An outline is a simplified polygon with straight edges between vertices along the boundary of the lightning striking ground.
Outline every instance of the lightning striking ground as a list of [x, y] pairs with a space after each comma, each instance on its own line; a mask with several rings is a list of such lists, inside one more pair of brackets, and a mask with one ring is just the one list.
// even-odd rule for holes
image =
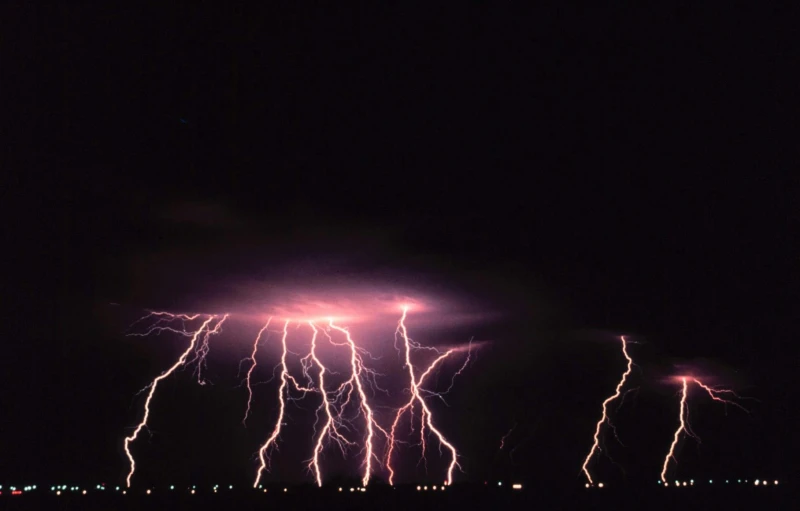
[[688, 417], [689, 413], [688, 406], [688, 385], [690, 380], [695, 383], [705, 391], [714, 401], [721, 402], [726, 405], [733, 405], [747, 412], [747, 410], [739, 404], [735, 402], [722, 398], [717, 394], [730, 394], [738, 398], [740, 397], [730, 389], [719, 389], [708, 386], [703, 383], [698, 379], [693, 377], [681, 376], [681, 392], [679, 418], [679, 424], [678, 428], [675, 432], [667, 454], [664, 459], [660, 476], [662, 482], [665, 486], [669, 484], [666, 479], [670, 459], [676, 463], [675, 450], [683, 432], [699, 442], [699, 438], [692, 430]]
[[350, 379], [342, 384], [337, 392], [340, 396], [347, 389], [347, 398], [342, 408], [349, 402], [352, 391], [356, 389], [359, 399], [360, 413], [364, 416], [367, 428], [367, 432], [364, 447], [365, 455], [363, 464], [364, 468], [364, 474], [362, 478], [362, 483], [365, 487], [371, 478], [372, 470], [372, 462], [374, 457], [380, 464], [380, 460], [374, 454], [373, 438], [377, 429], [388, 438], [388, 433], [376, 422], [372, 408], [369, 403], [362, 380], [364, 374], [372, 376], [374, 381], [375, 373], [365, 368], [361, 355], [361, 351], [354, 342], [349, 331], [345, 328], [336, 326], [331, 319], [328, 324], [331, 328], [344, 334], [351, 353], [350, 361], [352, 373]]
[[[190, 344], [173, 365], [153, 380], [143, 391], [149, 388], [144, 407], [144, 416], [131, 435], [124, 439], [124, 448], [130, 464], [130, 469], [125, 482], [129, 488], [136, 466], [134, 458], [130, 450], [130, 444], [136, 440], [139, 434], [147, 425], [150, 414], [150, 405], [159, 382], [167, 378], [180, 367], [187, 363], [188, 357], [194, 352], [195, 357], [191, 360], [202, 364], [208, 351], [207, 347], [210, 335], [218, 333], [222, 325], [227, 318], [227, 313], [218, 320], [213, 328], [209, 327], [213, 320], [219, 317], [215, 315], [209, 315], [198, 329], [192, 332], [186, 331], [184, 322], [194, 320], [201, 315], [172, 314], [161, 312], [153, 312], [144, 318], [154, 316], [160, 318], [143, 334], [130, 334], [134, 335], [146, 335], [156, 332], [170, 331], [191, 338]], [[179, 319], [183, 325], [180, 330], [172, 326], [172, 322]], [[198, 340], [203, 332], [205, 333], [200, 341], [200, 346], [198, 349]]]
[[675, 449], [680, 439], [681, 433], [685, 431], [689, 434], [693, 436], [692, 432], [688, 427], [688, 422], [686, 416], [688, 413], [686, 404], [688, 392], [687, 380], [686, 376], [681, 378], [682, 385], [679, 416], [679, 426], [673, 435], [673, 439], [663, 463], [661, 474], [660, 474], [662, 482], [667, 485], [666, 475], [670, 459], [677, 462], [675, 459], [674, 454]]
[[[398, 424], [406, 412], [410, 412], [413, 428], [413, 416], [414, 404], [418, 403], [421, 409], [420, 434], [420, 446], [422, 450], [422, 456], [421, 460], [425, 460], [426, 446], [425, 426], [439, 439], [440, 449], [443, 445], [451, 452], [451, 461], [447, 468], [446, 485], [452, 484], [454, 468], [462, 468], [458, 462], [458, 453], [455, 448], [434, 425], [431, 411], [427, 404], [423, 395], [426, 391], [420, 387], [425, 379], [437, 365], [454, 352], [452, 349], [442, 353], [430, 347], [439, 354], [420, 376], [416, 377], [411, 358], [411, 349], [421, 347], [409, 338], [405, 322], [407, 316], [408, 308], [404, 306], [402, 316], [398, 324], [397, 330], [403, 342], [404, 366], [408, 371], [410, 385], [409, 390], [410, 397], [406, 404], [397, 410], [389, 434], [389, 447], [386, 454], [387, 468], [390, 474], [389, 483], [393, 485], [395, 473], [391, 465], [391, 459], [397, 441], [396, 437]], [[469, 361], [469, 353], [467, 359], [456, 375], [461, 373]]]
[[[324, 481], [322, 458], [327, 445], [334, 444], [345, 458], [352, 447], [360, 446], [361, 484], [366, 487], [379, 469], [387, 468], [392, 485], [396, 473], [392, 465], [397, 443], [405, 443], [397, 438], [398, 425], [408, 411], [414, 433], [415, 409], [419, 411], [419, 445], [423, 451], [419, 462], [426, 462], [427, 439], [431, 434], [438, 438], [440, 454], [444, 448], [450, 453], [446, 484], [452, 484], [454, 469], [460, 468], [458, 451], [435, 425], [433, 413], [426, 400], [433, 397], [442, 400], [471, 360], [472, 341], [466, 346], [444, 350], [420, 344], [409, 338], [405, 323], [409, 309], [405, 306], [395, 334], [395, 346], [403, 357], [409, 380], [409, 400], [393, 413], [391, 432], [380, 424], [372, 402], [377, 392], [390, 393], [379, 386], [378, 379], [383, 376], [366, 365], [366, 358], [377, 359], [356, 341], [349, 329], [330, 318], [322, 325], [313, 320], [285, 319], [282, 330], [280, 362], [275, 367], [279, 379], [277, 416], [270, 433], [257, 451], [258, 465], [253, 486], [257, 487], [270, 468], [272, 455], [278, 448], [287, 414], [287, 404], [311, 393], [320, 397], [313, 429], [311, 458], [304, 463], [319, 487]], [[144, 417], [130, 436], [125, 438], [124, 447], [131, 466], [126, 481], [129, 488], [136, 465], [130, 446], [147, 426], [150, 417], [152, 400], [159, 383], [180, 368], [195, 364], [195, 375], [200, 385], [205, 384], [202, 373], [210, 347], [210, 335], [219, 333], [228, 315], [175, 314], [167, 312], [151, 312], [133, 324], [149, 319], [153, 322], [143, 333], [133, 333], [128, 335], [144, 336], [169, 332], [189, 338], [190, 344], [174, 364], [139, 392], [147, 392], [144, 408]], [[250, 362], [241, 384], [247, 388], [247, 400], [242, 423], [245, 427], [251, 415], [254, 399], [252, 379], [258, 363], [257, 354], [267, 338], [272, 318], [258, 330], [247, 357], [239, 363]], [[447, 390], [438, 392], [424, 388], [425, 381], [447, 359], [462, 351], [468, 352], [464, 363], [453, 375]], [[310, 350], [300, 357], [301, 374], [293, 375], [289, 368], [289, 326], [310, 327]], [[326, 366], [320, 354], [321, 344], [327, 344], [337, 349], [346, 349], [348, 354], [345, 380], [338, 385], [331, 384], [330, 375], [340, 374]], [[412, 353], [419, 352], [436, 355], [426, 366], [415, 367], [412, 363]], [[198, 328], [187, 328], [187, 324], [203, 320]]]
[[317, 339], [319, 331], [313, 322], [308, 322], [313, 331], [310, 354], [315, 365], [319, 368], [318, 379], [322, 402], [316, 413], [318, 422], [320, 411], [325, 414], [325, 422], [317, 437], [312, 459], [308, 463], [306, 467], [313, 471], [318, 486], [322, 486], [323, 480], [320, 462], [320, 457], [323, 451], [325, 440], [330, 439], [338, 445], [343, 455], [345, 455], [347, 446], [355, 444], [345, 437], [338, 429], [342, 426], [341, 421], [334, 413], [333, 407], [326, 388], [325, 381], [326, 368], [322, 363], [317, 354]]
[[298, 389], [302, 391], [309, 390], [299, 386], [296, 381], [289, 373], [286, 361], [288, 350], [287, 343], [289, 320], [284, 323], [283, 333], [281, 338], [282, 348], [281, 361], [279, 367], [281, 368], [280, 377], [281, 384], [278, 391], [279, 407], [279, 412], [272, 432], [268, 438], [258, 451], [258, 455], [260, 462], [254, 484], [254, 488], [258, 486], [264, 470], [269, 470], [270, 461], [269, 450], [278, 448], [276, 443], [281, 431], [281, 427], [283, 423], [286, 405], [286, 401], [289, 397], [289, 381], [293, 382]]
[[613, 394], [604, 400], [602, 404], [602, 415], [600, 419], [597, 423], [593, 439], [593, 444], [582, 466], [582, 470], [586, 476], [589, 484], [593, 486], [594, 482], [588, 469], [588, 465], [595, 452], [600, 451], [599, 442], [599, 438], [601, 430], [603, 424], [607, 422], [611, 425], [607, 409], [609, 404], [620, 397], [622, 389], [626, 381], [632, 370], [633, 362], [627, 351], [627, 342], [624, 336], [621, 336], [622, 352], [627, 361], [627, 365], [626, 369], [618, 383]]

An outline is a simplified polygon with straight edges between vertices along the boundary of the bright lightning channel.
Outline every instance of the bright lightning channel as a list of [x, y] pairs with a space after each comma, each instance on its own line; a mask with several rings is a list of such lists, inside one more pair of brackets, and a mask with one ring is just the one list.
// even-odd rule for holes
[[246, 374], [245, 382], [248, 393], [248, 397], [245, 415], [241, 423], [246, 426], [246, 422], [251, 410], [251, 403], [253, 395], [251, 384], [251, 376], [257, 364], [256, 355], [261, 337], [268, 328], [272, 319], [271, 317], [258, 333], [253, 344], [253, 348], [250, 358], [251, 364]]
[[364, 473], [362, 477], [362, 485], [366, 488], [371, 477], [373, 457], [380, 465], [380, 459], [374, 455], [373, 439], [376, 429], [382, 433], [388, 439], [389, 435], [376, 421], [361, 379], [364, 374], [371, 377], [374, 385], [375, 372], [365, 368], [361, 354], [361, 350], [355, 343], [348, 329], [334, 325], [332, 318], [329, 322], [329, 327], [344, 334], [351, 353], [350, 361], [351, 367], [351, 378], [342, 384], [337, 391], [337, 395], [341, 396], [347, 387], [347, 399], [340, 409], [342, 411], [349, 401], [353, 389], [357, 391], [359, 399], [360, 413], [364, 416], [367, 428], [367, 433], [364, 447], [365, 455], [363, 464], [364, 468]]
[[594, 482], [588, 469], [589, 462], [596, 452], [602, 450], [599, 446], [599, 438], [602, 426], [606, 422], [611, 426], [611, 422], [608, 416], [608, 412], [607, 408], [609, 404], [621, 396], [621, 390], [632, 370], [633, 362], [627, 351], [627, 342], [624, 336], [621, 336], [622, 352], [627, 361], [627, 365], [626, 369], [618, 383], [613, 394], [604, 400], [602, 404], [602, 415], [600, 419], [597, 423], [593, 439], [593, 444], [582, 466], [582, 470], [586, 476], [589, 484], [593, 486]]
[[674, 433], [672, 442], [662, 465], [661, 480], [665, 485], [667, 484], [666, 477], [670, 460], [677, 462], [675, 455], [675, 449], [680, 439], [682, 433], [685, 433], [699, 442], [699, 437], [692, 431], [688, 416], [688, 385], [690, 380], [695, 383], [701, 388], [710, 396], [712, 400], [728, 405], [733, 405], [747, 412], [745, 408], [737, 403], [720, 397], [719, 394], [729, 394], [739, 398], [735, 392], [729, 389], [719, 389], [706, 385], [697, 378], [682, 376], [680, 378], [682, 386], [681, 393], [679, 419], [679, 427]]
[[258, 455], [260, 463], [254, 483], [252, 487], [257, 488], [262, 476], [264, 470], [269, 470], [270, 460], [269, 451], [272, 449], [277, 449], [277, 440], [280, 434], [284, 419], [286, 404], [286, 400], [290, 399], [289, 394], [289, 382], [291, 381], [298, 390], [304, 393], [314, 390], [313, 389], [302, 387], [298, 383], [289, 373], [286, 361], [288, 350], [287, 343], [289, 320], [285, 320], [281, 339], [282, 347], [281, 361], [279, 365], [281, 369], [280, 376], [281, 383], [278, 391], [279, 405], [279, 412], [272, 433], [258, 451]]
[[[144, 406], [144, 416], [131, 435], [124, 439], [124, 449], [130, 463], [130, 469], [126, 479], [127, 488], [131, 486], [131, 482], [136, 466], [134, 458], [130, 450], [130, 444], [136, 440], [140, 432], [146, 427], [150, 414], [150, 405], [159, 382], [167, 378], [180, 367], [187, 363], [187, 359], [194, 351], [194, 357], [189, 363], [197, 361], [198, 365], [204, 364], [208, 349], [208, 342], [210, 335], [218, 333], [229, 315], [223, 315], [211, 329], [209, 325], [219, 316], [209, 315], [198, 329], [192, 332], [186, 331], [185, 324], [180, 330], [171, 324], [178, 319], [183, 323], [196, 319], [201, 315], [174, 314], [163, 312], [153, 312], [141, 319], [155, 316], [159, 318], [145, 333], [132, 335], [142, 336], [167, 331], [190, 337], [191, 341], [187, 348], [170, 368], [159, 375], [146, 387], [142, 391], [149, 389]], [[198, 377], [201, 384], [203, 383], [200, 377], [198, 371]]]
[[[389, 485], [394, 484], [394, 471], [391, 465], [391, 459], [396, 441], [396, 432], [400, 419], [408, 411], [411, 415], [413, 425], [413, 410], [415, 402], [421, 407], [420, 444], [422, 451], [422, 460], [425, 460], [426, 445], [425, 432], [425, 425], [439, 440], [440, 448], [444, 446], [451, 452], [451, 460], [447, 470], [446, 485], [452, 484], [454, 468], [462, 468], [458, 462], [458, 453], [455, 448], [434, 425], [431, 411], [426, 402], [423, 393], [441, 397], [441, 395], [420, 388], [425, 379], [437, 365], [454, 352], [451, 348], [442, 354], [434, 348], [428, 348], [440, 353], [419, 377], [415, 376], [414, 367], [411, 361], [411, 349], [421, 347], [409, 338], [405, 322], [407, 315], [408, 307], [404, 307], [397, 331], [403, 341], [404, 367], [408, 369], [410, 386], [409, 390], [410, 396], [406, 404], [397, 410], [389, 435], [389, 447], [386, 454], [387, 468], [390, 474], [389, 479]], [[463, 366], [455, 373], [454, 378], [462, 372], [469, 361], [469, 353]]]
[[692, 436], [694, 436], [689, 428], [688, 430], [687, 413], [687, 407], [686, 403], [688, 391], [686, 377], [681, 377], [682, 386], [680, 403], [679, 420], [679, 427], [675, 432], [668, 452], [664, 460], [661, 473], [661, 479], [664, 484], [668, 484], [666, 478], [670, 458], [675, 462], [674, 452], [680, 438], [681, 433], [685, 431]]
[[[347, 446], [355, 444], [340, 433], [341, 421], [333, 412], [332, 404], [329, 398], [325, 383], [325, 378], [326, 368], [320, 360], [317, 354], [317, 345], [316, 341], [318, 336], [319, 330], [312, 322], [308, 322], [313, 331], [310, 354], [314, 363], [319, 369], [318, 377], [319, 381], [319, 388], [322, 398], [322, 402], [316, 413], [318, 422], [320, 412], [324, 412], [325, 416], [325, 422], [317, 438], [312, 459], [308, 462], [307, 467], [314, 472], [315, 478], [318, 486], [322, 487], [322, 472], [320, 466], [320, 457], [324, 447], [324, 443], [326, 439], [330, 439], [337, 443], [343, 455], [345, 454]], [[316, 432], [316, 422], [315, 424], [315, 434]]]

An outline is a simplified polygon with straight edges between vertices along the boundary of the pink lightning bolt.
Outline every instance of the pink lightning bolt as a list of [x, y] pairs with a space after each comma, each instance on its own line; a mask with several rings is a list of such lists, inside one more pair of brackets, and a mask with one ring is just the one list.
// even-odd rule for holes
[[664, 484], [668, 484], [666, 480], [666, 475], [670, 458], [675, 462], [674, 451], [680, 438], [681, 433], [685, 431], [691, 435], [691, 431], [688, 427], [686, 416], [686, 411], [687, 407], [686, 403], [688, 391], [686, 377], [681, 377], [682, 386], [680, 403], [679, 422], [679, 426], [675, 433], [668, 452], [664, 460], [661, 473], [661, 479]]
[[191, 338], [190, 344], [173, 365], [153, 380], [148, 386], [149, 390], [144, 406], [144, 417], [135, 429], [132, 435], [125, 438], [124, 449], [130, 463], [130, 470], [126, 479], [126, 483], [129, 488], [136, 467], [135, 461], [130, 451], [130, 444], [136, 440], [139, 434], [147, 425], [150, 413], [150, 405], [159, 382], [167, 378], [176, 370], [185, 364], [190, 354], [195, 350], [195, 356], [193, 360], [202, 360], [208, 350], [197, 354], [197, 344], [201, 334], [206, 331], [201, 341], [202, 345], [207, 345], [210, 335], [218, 333], [223, 323], [227, 318], [227, 314], [217, 321], [213, 329], [208, 328], [210, 324], [217, 316], [211, 315], [204, 321], [199, 329], [193, 332], [188, 332], [183, 328], [179, 330], [168, 323], [173, 320], [179, 320], [184, 321], [196, 319], [199, 315], [188, 315], [157, 312], [147, 316], [159, 316], [158, 321], [143, 334], [131, 334], [135, 335], [146, 335], [154, 332], [171, 331]]
[[287, 320], [284, 324], [282, 339], [282, 352], [280, 365], [281, 369], [280, 377], [281, 381], [278, 393], [279, 399], [279, 413], [273, 431], [267, 440], [261, 447], [258, 452], [260, 464], [253, 487], [257, 487], [261, 478], [263, 471], [268, 468], [270, 461], [269, 456], [267, 452], [271, 447], [275, 447], [276, 441], [280, 434], [285, 412], [286, 400], [288, 393], [288, 382], [293, 379], [289, 374], [286, 360], [288, 351], [287, 344], [288, 329], [289, 321]]
[[272, 317], [267, 322], [258, 333], [253, 345], [253, 349], [250, 358], [251, 364], [246, 374], [245, 380], [248, 393], [248, 397], [246, 411], [241, 424], [245, 425], [251, 409], [251, 403], [253, 395], [251, 384], [251, 376], [257, 364], [256, 355], [258, 347], [262, 334], [266, 331], [270, 324]]
[[739, 399], [742, 398], [733, 391], [729, 389], [719, 389], [708, 386], [704, 384], [696, 378], [693, 378], [693, 381], [699, 386], [705, 390], [711, 398], [715, 401], [720, 402], [726, 405], [732, 405], [737, 407], [746, 412], [749, 411], [741, 405], [735, 402], [721, 398], [717, 394], [729, 394]]
[[319, 369], [319, 390], [322, 396], [322, 403], [317, 411], [317, 418], [322, 410], [326, 418], [323, 427], [318, 436], [314, 449], [314, 453], [312, 458], [307, 465], [310, 470], [313, 470], [318, 486], [322, 487], [322, 475], [319, 459], [324, 447], [324, 443], [327, 438], [331, 439], [337, 443], [344, 455], [346, 446], [355, 444], [347, 439], [339, 432], [340, 420], [333, 412], [332, 405], [325, 386], [325, 378], [326, 368], [317, 356], [317, 346], [316, 341], [318, 334], [318, 329], [312, 322], [308, 322], [313, 331], [310, 355], [314, 363]]
[[684, 432], [699, 441], [697, 435], [692, 431], [688, 416], [688, 406], [687, 402], [688, 392], [688, 384], [690, 379], [705, 391], [714, 401], [721, 402], [726, 405], [733, 405], [747, 412], [745, 408], [739, 404], [725, 399], [718, 396], [718, 394], [725, 393], [740, 398], [734, 391], [727, 389], [717, 389], [706, 385], [696, 378], [690, 378], [683, 375], [680, 379], [682, 384], [679, 419], [679, 427], [675, 432], [668, 452], [666, 456], [662, 467], [661, 478], [662, 482], [667, 486], [666, 475], [670, 459], [677, 463], [674, 453], [682, 432]]
[[[422, 410], [420, 434], [421, 438], [422, 457], [424, 461], [426, 448], [425, 435], [425, 425], [438, 438], [440, 445], [444, 445], [451, 452], [451, 461], [447, 470], [446, 484], [451, 485], [453, 478], [453, 472], [456, 467], [460, 468], [458, 461], [458, 454], [455, 448], [433, 424], [432, 413], [422, 395], [425, 391], [420, 386], [432, 371], [434, 367], [450, 355], [454, 350], [449, 350], [439, 355], [417, 379], [414, 373], [414, 367], [411, 361], [411, 347], [419, 347], [408, 336], [405, 320], [407, 316], [408, 308], [404, 306], [402, 315], [397, 330], [403, 340], [405, 358], [403, 366], [408, 368], [410, 387], [410, 397], [406, 404], [397, 410], [389, 435], [389, 446], [386, 457], [387, 463], [387, 468], [390, 472], [389, 483], [393, 485], [394, 477], [394, 471], [391, 465], [391, 459], [396, 441], [396, 430], [400, 420], [407, 410], [411, 412], [413, 422], [413, 408], [415, 402], [419, 404]], [[466, 362], [456, 374], [460, 374], [466, 366], [469, 360], [469, 355]]]
[[333, 320], [329, 320], [329, 327], [344, 334], [351, 353], [350, 361], [352, 373], [350, 379], [342, 384], [337, 391], [337, 395], [341, 395], [347, 389], [347, 398], [341, 406], [340, 411], [348, 404], [353, 390], [357, 391], [359, 399], [360, 413], [364, 415], [367, 428], [365, 444], [364, 474], [362, 478], [363, 487], [368, 485], [372, 472], [372, 461], [374, 456], [373, 439], [376, 428], [388, 438], [389, 434], [376, 423], [373, 411], [369, 404], [362, 380], [364, 374], [375, 376], [372, 372], [366, 369], [358, 348], [347, 329], [334, 325]]
[[616, 387], [614, 393], [603, 401], [602, 406], [602, 415], [600, 419], [597, 423], [593, 439], [594, 441], [589, 453], [585, 459], [581, 469], [585, 474], [591, 486], [594, 482], [588, 470], [588, 465], [595, 452], [601, 450], [599, 446], [599, 437], [602, 426], [605, 422], [611, 424], [607, 414], [607, 408], [610, 403], [620, 397], [622, 389], [626, 381], [632, 370], [633, 362], [627, 351], [627, 343], [625, 337], [621, 335], [622, 349], [623, 354], [627, 362], [627, 367]]

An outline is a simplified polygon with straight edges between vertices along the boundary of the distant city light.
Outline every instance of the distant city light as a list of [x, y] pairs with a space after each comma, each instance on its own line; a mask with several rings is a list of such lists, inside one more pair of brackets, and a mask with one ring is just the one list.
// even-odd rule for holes
[[590, 487], [590, 484], [589, 483], [585, 483], [585, 487], [588, 488]]
[[86, 495], [87, 494], [87, 490], [84, 489], [82, 492], [83, 495]]
[[288, 488], [285, 488], [283, 489], [284, 493], [288, 492]]
[[512, 485], [512, 489], [518, 490], [522, 489], [522, 485], [518, 483], [516, 483]]
[[170, 490], [174, 490], [174, 485], [171, 485], [170, 488]]
[[759, 481], [758, 479], [754, 481], [755, 486], [758, 486], [760, 483], [760, 479]]
[[437, 490], [437, 486], [435, 485], [433, 485], [432, 488], [433, 490]]
[[59, 491], [56, 491], [56, 495], [60, 495], [59, 496], [61, 495], [61, 490], [57, 490]]
[[192, 489], [190, 493], [193, 495], [194, 495], [196, 491], [193, 489]]
[[774, 485], [778, 485], [779, 484], [778, 480], [775, 480], [774, 483]]
[[498, 486], [502, 486], [502, 482], [500, 481], [498, 481]]
[[599, 488], [603, 488], [604, 486], [604, 485], [601, 481], [598, 485]]
[[150, 495], [151, 494], [151, 490], [149, 489], [147, 489], [146, 492], [146, 494]]
[[340, 486], [338, 489], [339, 492], [342, 492], [343, 490]]
[[421, 486], [418, 486], [417, 485], [416, 490], [419, 491], [421, 490]]

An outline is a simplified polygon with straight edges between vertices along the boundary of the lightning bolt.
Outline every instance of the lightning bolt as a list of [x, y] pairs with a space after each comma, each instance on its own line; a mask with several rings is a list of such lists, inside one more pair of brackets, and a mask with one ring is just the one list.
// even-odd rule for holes
[[[422, 383], [435, 367], [453, 353], [453, 348], [441, 354], [434, 348], [424, 348], [434, 350], [439, 354], [419, 377], [415, 376], [414, 367], [411, 361], [411, 348], [423, 348], [409, 338], [405, 322], [407, 316], [408, 308], [404, 306], [402, 315], [398, 325], [397, 332], [403, 341], [404, 367], [408, 369], [410, 385], [409, 391], [410, 395], [409, 400], [397, 410], [389, 434], [389, 446], [386, 457], [388, 470], [390, 474], [389, 483], [394, 485], [394, 477], [395, 473], [391, 465], [391, 460], [396, 442], [396, 432], [399, 422], [406, 412], [410, 413], [413, 425], [413, 412], [414, 404], [418, 403], [421, 409], [420, 444], [422, 451], [421, 461], [425, 459], [426, 447], [425, 426], [439, 439], [440, 448], [444, 446], [451, 452], [451, 461], [448, 466], [447, 473], [446, 485], [451, 485], [453, 478], [453, 472], [455, 468], [461, 468], [458, 462], [458, 453], [455, 448], [434, 425], [431, 411], [423, 397], [423, 393], [438, 395], [421, 388]], [[467, 360], [454, 376], [454, 378], [464, 370], [469, 360], [469, 352]]]
[[270, 459], [268, 451], [272, 448], [277, 449], [277, 440], [280, 434], [284, 418], [287, 399], [292, 399], [289, 395], [289, 381], [293, 384], [296, 389], [304, 393], [304, 394], [314, 390], [310, 388], [301, 386], [289, 372], [286, 361], [288, 350], [287, 343], [289, 320], [284, 322], [283, 334], [281, 339], [282, 349], [281, 361], [279, 367], [281, 368], [280, 377], [281, 382], [278, 393], [279, 401], [279, 412], [272, 433], [261, 447], [258, 452], [260, 463], [254, 484], [254, 489], [258, 486], [264, 470], [269, 470]]
[[722, 398], [717, 394], [729, 394], [740, 400], [742, 398], [733, 391], [729, 389], [720, 389], [708, 386], [704, 384], [694, 377], [693, 381], [699, 386], [704, 389], [711, 398], [715, 401], [720, 402], [726, 405], [732, 405], [737, 407], [749, 414], [749, 411], [741, 405], [735, 402]]
[[[394, 473], [391, 463], [396, 444], [397, 427], [407, 411], [410, 415], [413, 433], [415, 406], [420, 410], [419, 438], [422, 451], [420, 462], [426, 461], [427, 439], [432, 433], [438, 438], [440, 454], [445, 447], [451, 454], [446, 484], [451, 484], [455, 467], [460, 469], [458, 452], [435, 425], [432, 412], [425, 399], [433, 397], [441, 399], [453, 388], [456, 378], [464, 371], [471, 359], [472, 339], [466, 349], [467, 355], [463, 365], [454, 373], [446, 392], [436, 392], [423, 387], [427, 379], [447, 359], [465, 348], [440, 349], [420, 345], [410, 338], [405, 325], [408, 309], [404, 308], [395, 334], [395, 345], [403, 355], [410, 380], [409, 401], [396, 411], [390, 433], [379, 424], [370, 396], [379, 391], [389, 394], [378, 385], [379, 373], [365, 365], [365, 357], [375, 358], [354, 339], [348, 328], [336, 324], [331, 317], [323, 327], [311, 320], [299, 322], [288, 319], [284, 321], [281, 338], [281, 358], [274, 371], [279, 373], [278, 412], [271, 432], [258, 450], [259, 463], [253, 487], [258, 487], [265, 471], [269, 472], [272, 452], [277, 450], [287, 411], [287, 402], [301, 399], [309, 393], [320, 394], [321, 400], [315, 413], [313, 453], [305, 466], [320, 487], [323, 482], [321, 458], [327, 445], [333, 441], [346, 458], [350, 447], [360, 444], [351, 439], [354, 420], [364, 420], [362, 459], [362, 485], [367, 486], [377, 467], [387, 465], [393, 485]], [[172, 366], [162, 373], [139, 393], [147, 391], [143, 419], [130, 436], [125, 438], [124, 447], [130, 463], [130, 471], [126, 480], [129, 488], [136, 466], [129, 446], [148, 425], [151, 403], [159, 383], [179, 369], [194, 363], [198, 383], [205, 384], [202, 373], [210, 347], [210, 336], [219, 332], [228, 315], [175, 314], [167, 312], [151, 311], [133, 325], [149, 318], [152, 322], [145, 332], [128, 334], [142, 336], [170, 332], [190, 338], [189, 345]], [[320, 334], [324, 335], [328, 344], [348, 349], [349, 376], [345, 382], [331, 388], [328, 374], [338, 374], [326, 367], [320, 356]], [[294, 354], [289, 349], [289, 324], [310, 327], [312, 333], [310, 351], [299, 359], [303, 378], [292, 376], [287, 363], [288, 354]], [[251, 413], [253, 400], [252, 377], [256, 368], [258, 349], [267, 335], [273, 317], [257, 332], [249, 355], [239, 363], [250, 362], [242, 383], [248, 391], [247, 405], [241, 424], [245, 425]], [[429, 351], [436, 355], [422, 371], [411, 364], [412, 351]], [[385, 455], [380, 458], [376, 452], [376, 438], [382, 435], [386, 442]], [[187, 324], [200, 319], [204, 322], [198, 328], [187, 328]], [[356, 409], [354, 416], [348, 412]]]
[[626, 381], [632, 370], [633, 362], [627, 351], [627, 343], [625, 337], [621, 335], [622, 353], [627, 361], [627, 365], [626, 369], [618, 383], [613, 394], [604, 400], [602, 404], [602, 415], [600, 419], [597, 423], [593, 439], [593, 444], [582, 466], [582, 470], [586, 476], [590, 485], [595, 484], [588, 469], [588, 465], [592, 457], [596, 452], [601, 450], [599, 446], [599, 438], [601, 430], [603, 424], [607, 422], [612, 425], [608, 417], [607, 408], [609, 404], [620, 397], [622, 389]]
[[681, 433], [685, 431], [692, 436], [691, 430], [688, 427], [688, 422], [686, 416], [688, 414], [686, 401], [687, 401], [688, 390], [686, 377], [681, 377], [682, 386], [680, 403], [679, 422], [679, 427], [675, 432], [668, 452], [664, 460], [661, 473], [661, 479], [664, 484], [667, 485], [666, 475], [668, 468], [669, 460], [677, 461], [674, 456], [674, 452], [680, 438]]
[[[186, 331], [185, 322], [197, 319], [200, 315], [173, 314], [164, 312], [152, 312], [143, 318], [158, 317], [157, 321], [143, 334], [130, 334], [140, 336], [167, 331], [190, 337], [190, 344], [173, 365], [158, 376], [146, 387], [142, 391], [149, 389], [144, 406], [144, 416], [131, 435], [124, 439], [124, 449], [130, 463], [130, 469], [126, 479], [126, 485], [130, 487], [132, 477], [135, 471], [136, 466], [134, 458], [130, 450], [130, 444], [136, 440], [139, 434], [147, 425], [150, 414], [150, 405], [158, 385], [162, 381], [186, 363], [189, 356], [194, 352], [194, 357], [189, 363], [196, 361], [203, 363], [207, 352], [208, 340], [210, 335], [218, 333], [222, 325], [227, 318], [227, 314], [217, 321], [213, 329], [208, 326], [219, 316], [209, 315], [198, 329], [192, 332]], [[176, 320], [180, 320], [182, 324], [181, 330], [171, 325]], [[205, 332], [201, 340], [200, 335]], [[200, 346], [197, 345], [200, 338]]]
[[330, 439], [337, 443], [343, 455], [346, 455], [346, 447], [355, 443], [350, 441], [340, 433], [341, 419], [334, 413], [332, 404], [325, 386], [325, 374], [327, 370], [318, 357], [316, 341], [319, 331], [313, 322], [308, 322], [313, 331], [310, 355], [313, 362], [318, 368], [319, 390], [322, 396], [322, 402], [316, 413], [318, 422], [320, 412], [324, 412], [326, 420], [317, 438], [312, 459], [307, 464], [307, 468], [313, 471], [318, 486], [322, 487], [322, 474], [319, 459], [324, 448], [325, 439]]
[[389, 434], [376, 422], [373, 411], [369, 404], [362, 380], [365, 374], [371, 378], [371, 383], [375, 388], [375, 373], [365, 367], [361, 355], [363, 351], [355, 343], [348, 329], [334, 325], [333, 320], [329, 320], [329, 327], [344, 334], [347, 345], [350, 349], [351, 378], [340, 386], [337, 391], [337, 396], [342, 396], [346, 392], [347, 396], [340, 408], [341, 412], [349, 402], [354, 389], [357, 393], [359, 398], [359, 414], [364, 415], [367, 431], [364, 448], [365, 454], [363, 465], [364, 473], [362, 480], [363, 487], [368, 485], [372, 472], [372, 462], [374, 457], [380, 463], [379, 459], [374, 455], [373, 438], [377, 428], [388, 440]]
[[260, 339], [262, 335], [268, 328], [272, 319], [271, 317], [258, 333], [253, 344], [253, 348], [250, 358], [251, 364], [246, 374], [245, 382], [248, 393], [248, 397], [245, 415], [242, 421], [242, 425], [246, 426], [246, 422], [251, 410], [251, 403], [253, 395], [251, 384], [251, 376], [257, 364], [256, 355]]
[[735, 392], [729, 389], [719, 389], [704, 384], [699, 379], [682, 376], [680, 378], [682, 385], [680, 404], [679, 423], [679, 427], [675, 432], [668, 452], [664, 460], [661, 473], [661, 479], [663, 484], [667, 485], [666, 475], [670, 459], [677, 463], [674, 453], [676, 447], [680, 439], [681, 433], [685, 433], [699, 442], [699, 438], [692, 430], [689, 422], [688, 415], [689, 414], [687, 401], [688, 397], [688, 385], [690, 381], [694, 382], [708, 394], [712, 400], [728, 405], [733, 405], [747, 412], [745, 408], [738, 403], [719, 397], [719, 394], [730, 394], [737, 398], [741, 398]]

